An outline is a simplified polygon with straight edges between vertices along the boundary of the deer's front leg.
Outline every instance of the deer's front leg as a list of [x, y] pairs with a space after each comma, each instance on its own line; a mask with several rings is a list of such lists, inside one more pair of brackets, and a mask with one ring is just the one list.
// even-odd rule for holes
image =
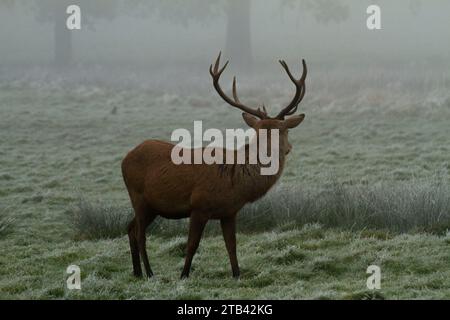
[[232, 273], [234, 278], [239, 278], [240, 274], [237, 257], [236, 250], [236, 215], [221, 219], [221, 225], [224, 239], [228, 253], [232, 269]]
[[200, 240], [205, 226], [208, 220], [208, 216], [206, 214], [199, 212], [193, 212], [191, 215], [189, 225], [189, 231], [187, 247], [187, 253], [183, 270], [181, 275], [181, 279], [189, 277], [189, 274], [193, 257], [199, 245]]

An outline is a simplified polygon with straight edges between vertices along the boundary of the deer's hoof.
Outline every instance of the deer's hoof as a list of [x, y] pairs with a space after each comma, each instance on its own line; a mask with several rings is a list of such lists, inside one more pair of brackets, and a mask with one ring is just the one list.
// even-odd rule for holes
[[142, 278], [143, 276], [143, 274], [141, 273], [133, 272], [133, 276], [136, 278]]

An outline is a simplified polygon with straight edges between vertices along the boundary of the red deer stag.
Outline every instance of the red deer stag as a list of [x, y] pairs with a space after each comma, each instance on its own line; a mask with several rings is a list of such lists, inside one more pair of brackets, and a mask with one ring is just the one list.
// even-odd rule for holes
[[[276, 117], [269, 117], [265, 108], [254, 109], [242, 104], [238, 98], [236, 91], [236, 81], [234, 77], [232, 91], [233, 99], [226, 95], [219, 84], [220, 77], [229, 62], [220, 69], [220, 53], [214, 65], [209, 68], [215, 90], [228, 104], [243, 111], [244, 121], [257, 132], [262, 129], [279, 129], [279, 171], [274, 175], [260, 175], [261, 164], [259, 160], [254, 164], [183, 164], [175, 165], [171, 160], [171, 152], [174, 147], [172, 143], [155, 140], [147, 140], [128, 153], [122, 163], [122, 174], [136, 215], [128, 227], [128, 232], [134, 275], [142, 278], [141, 257], [148, 277], [153, 276], [146, 250], [146, 229], [157, 216], [172, 219], [190, 218], [186, 256], [181, 278], [188, 277], [193, 257], [197, 249], [205, 226], [209, 219], [219, 219], [231, 265], [233, 277], [238, 278], [240, 274], [236, 252], [236, 215], [243, 206], [260, 198], [274, 185], [280, 176], [284, 166], [286, 156], [292, 147], [288, 141], [288, 129], [296, 127], [304, 120], [305, 114], [295, 115], [285, 119], [295, 113], [305, 94], [305, 81], [307, 73], [306, 63], [302, 59], [303, 73], [299, 80], [295, 79], [285, 62], [279, 61], [296, 88], [295, 94], [291, 102]], [[248, 148], [248, 144], [242, 147]]]

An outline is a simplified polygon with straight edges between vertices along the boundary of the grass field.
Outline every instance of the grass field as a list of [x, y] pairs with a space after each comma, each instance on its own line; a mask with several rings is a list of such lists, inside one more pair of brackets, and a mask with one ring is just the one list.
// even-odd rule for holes
[[[171, 232], [149, 233], [148, 250], [156, 277], [148, 281], [132, 279], [127, 237], [120, 234], [111, 239], [87, 239], [73, 224], [71, 215], [82, 199], [94, 207], [100, 204], [123, 209], [123, 215], [129, 215], [129, 203], [120, 172], [120, 160], [133, 147], [147, 138], [169, 139], [173, 129], [182, 127], [192, 129], [194, 120], [204, 120], [204, 126], [224, 129], [244, 126], [239, 112], [229, 109], [212, 93], [208, 79], [183, 85], [155, 81], [138, 86], [31, 78], [11, 80], [0, 79], [0, 298], [40, 299], [51, 298], [99, 299], [168, 298], [346, 298], [350, 299], [373, 298], [399, 299], [408, 298], [450, 299], [449, 177], [450, 161], [450, 82], [447, 74], [432, 78], [433, 70], [421, 73], [421, 80], [413, 72], [384, 70], [366, 77], [364, 73], [349, 73], [344, 84], [337, 82], [341, 69], [331, 72], [317, 71], [303, 104], [307, 118], [299, 128], [290, 132], [290, 140], [294, 147], [279, 187], [258, 205], [244, 209], [243, 214], [268, 215], [263, 227], [252, 229], [254, 220], [242, 217], [238, 242], [238, 254], [243, 274], [239, 282], [231, 278], [227, 256], [222, 239], [211, 227], [194, 260], [191, 279], [179, 280], [187, 231], [181, 224]], [[322, 209], [304, 219], [289, 220], [290, 215], [296, 217], [313, 212], [304, 207], [287, 215], [284, 209], [293, 207], [292, 200], [307, 199], [312, 203], [327, 203], [322, 193], [333, 181], [349, 189], [374, 188], [377, 202], [385, 201], [381, 210], [361, 212], [361, 218], [381, 213], [379, 223], [364, 224], [355, 208], [346, 216], [324, 214]], [[285, 83], [263, 84], [256, 90], [245, 80], [240, 95], [242, 100], [263, 101], [275, 107], [288, 100], [292, 88]], [[66, 267], [71, 264], [80, 265], [82, 272], [82, 290], [76, 292], [65, 290]], [[372, 264], [380, 265], [382, 272], [382, 289], [374, 292], [366, 289], [366, 267]], [[282, 197], [282, 189], [298, 190], [298, 196]], [[366, 194], [350, 191], [352, 204]], [[267, 201], [278, 204], [268, 213]], [[282, 223], [275, 223], [280, 212]], [[353, 216], [358, 224], [350, 223]]]

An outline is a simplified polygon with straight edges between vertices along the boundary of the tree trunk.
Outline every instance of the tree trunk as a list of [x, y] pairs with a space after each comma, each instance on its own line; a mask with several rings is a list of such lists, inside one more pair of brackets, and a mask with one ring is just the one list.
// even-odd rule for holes
[[252, 58], [250, 20], [251, 5], [250, 0], [228, 0], [227, 16], [226, 47], [225, 52], [228, 58], [233, 60], [233, 66], [240, 68], [245, 68], [251, 70], [252, 64]]
[[72, 60], [72, 35], [71, 31], [67, 29], [66, 22], [67, 16], [66, 11], [67, 5], [66, 7], [65, 1], [60, 1], [55, 5], [54, 20], [54, 62], [57, 67], [64, 67], [69, 66]]

